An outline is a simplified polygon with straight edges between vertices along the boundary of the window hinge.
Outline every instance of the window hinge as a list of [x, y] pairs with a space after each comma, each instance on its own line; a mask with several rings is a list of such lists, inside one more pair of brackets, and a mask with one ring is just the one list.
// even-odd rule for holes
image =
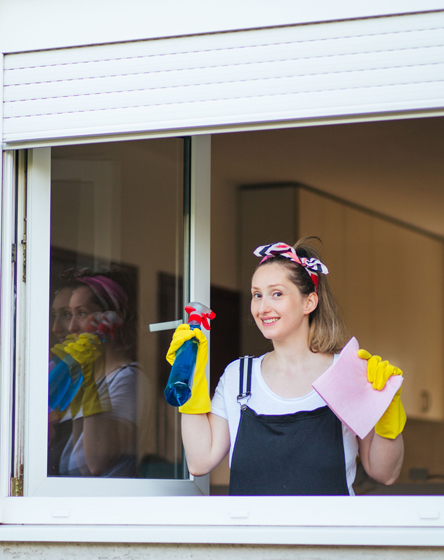
[[17, 261], [17, 246], [14, 242], [12, 245], [12, 253], [11, 257], [12, 259], [12, 263], [16, 263]]
[[[23, 476], [21, 473], [21, 476], [17, 478], [11, 477], [11, 487], [10, 492], [11, 496], [18, 497], [22, 497], [23, 495]], [[23, 472], [23, 466], [21, 466], [20, 470], [22, 474]]]
[[24, 233], [23, 236], [23, 238], [21, 242], [23, 251], [23, 273], [22, 278], [23, 282], [26, 282], [26, 246], [27, 242], [26, 237], [26, 233]]

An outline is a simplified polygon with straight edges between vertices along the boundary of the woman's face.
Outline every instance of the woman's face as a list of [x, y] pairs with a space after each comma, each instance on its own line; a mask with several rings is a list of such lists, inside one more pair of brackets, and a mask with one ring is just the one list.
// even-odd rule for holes
[[302, 329], [308, 328], [308, 316], [316, 307], [318, 299], [314, 293], [307, 296], [303, 296], [297, 286], [289, 280], [285, 267], [279, 264], [268, 264], [258, 268], [253, 277], [251, 291], [252, 296], [251, 305], [251, 313], [259, 329], [265, 338], [275, 341], [282, 341], [302, 333]]
[[94, 300], [93, 294], [88, 286], [83, 286], [75, 290], [71, 297], [69, 305], [72, 318], [69, 327], [69, 333], [78, 335], [87, 331], [87, 328], [90, 322], [90, 317], [93, 313], [103, 311], [103, 310]]
[[54, 298], [52, 305], [51, 312], [53, 322], [52, 327], [52, 331], [57, 338], [59, 342], [63, 342], [68, 334], [70, 333], [69, 328], [71, 320], [70, 300], [72, 295], [72, 290], [69, 288], [64, 288], [58, 292]]

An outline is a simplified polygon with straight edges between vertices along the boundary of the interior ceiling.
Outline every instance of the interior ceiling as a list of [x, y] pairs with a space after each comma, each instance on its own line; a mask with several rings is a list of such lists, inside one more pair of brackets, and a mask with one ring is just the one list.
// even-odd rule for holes
[[265, 131], [214, 135], [212, 141], [212, 164], [214, 173], [235, 185], [278, 182], [300, 182], [423, 229], [444, 238], [444, 117], [323, 126]]

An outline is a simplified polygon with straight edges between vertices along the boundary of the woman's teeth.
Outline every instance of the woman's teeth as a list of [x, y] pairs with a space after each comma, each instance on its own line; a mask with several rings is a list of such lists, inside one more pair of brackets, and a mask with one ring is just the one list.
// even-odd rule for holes
[[278, 321], [278, 318], [274, 318], [272, 319], [262, 319], [263, 323], [266, 324], [272, 324]]

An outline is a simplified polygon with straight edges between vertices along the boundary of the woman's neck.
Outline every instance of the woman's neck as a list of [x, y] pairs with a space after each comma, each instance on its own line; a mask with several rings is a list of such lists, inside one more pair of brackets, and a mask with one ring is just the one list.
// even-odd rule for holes
[[105, 375], [108, 375], [117, 369], [131, 362], [132, 361], [129, 355], [124, 351], [116, 349], [111, 347], [107, 347], [105, 357]]
[[262, 363], [262, 377], [272, 391], [282, 397], [287, 398], [301, 397], [311, 392], [312, 388], [312, 383], [332, 364], [333, 358], [332, 354], [313, 353], [308, 346], [308, 338], [304, 340], [297, 338], [295, 340], [283, 342], [275, 342], [273, 351], [266, 355]]

